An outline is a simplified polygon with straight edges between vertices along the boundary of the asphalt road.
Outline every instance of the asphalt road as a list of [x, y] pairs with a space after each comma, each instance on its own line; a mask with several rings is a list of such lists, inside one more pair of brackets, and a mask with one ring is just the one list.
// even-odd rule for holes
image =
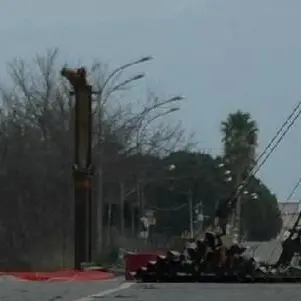
[[110, 291], [120, 287], [122, 284], [124, 278], [117, 278], [113, 280], [105, 281], [59, 281], [51, 282], [21, 281], [11, 277], [0, 277], [0, 301], [76, 301], [81, 298], [86, 298], [79, 301], [89, 301], [86, 297], [92, 295]]
[[243, 301], [295, 301], [300, 300], [301, 294], [301, 284], [250, 284], [203, 284], [195, 283], [193, 284], [138, 284], [133, 286], [128, 289], [120, 291], [105, 297], [101, 300], [115, 301], [119, 299], [121, 300], [138, 301], [157, 301], [161, 300], [172, 301]]
[[[123, 277], [107, 281], [88, 281], [82, 282], [78, 281], [60, 282], [41, 282], [21, 281], [11, 277], [2, 277], [0, 280], [0, 301], [81, 301], [114, 300], [123, 299], [131, 301], [157, 301], [161, 300], [172, 301], [189, 301], [200, 300], [217, 301], [221, 300], [226, 301], [290, 301], [300, 300], [301, 296], [301, 284], [198, 284], [135, 284], [124, 282]], [[258, 243], [249, 244], [254, 247], [254, 255], [259, 257], [264, 260], [275, 261], [278, 257], [281, 249], [277, 241], [261, 244], [257, 247]]]
[[36, 282], [20, 281], [13, 279], [5, 279], [0, 281], [0, 301], [56, 301], [91, 301], [102, 300], [115, 301], [119, 300], [140, 301], [157, 301], [161, 300], [172, 301], [220, 301], [295, 301], [300, 300], [301, 292], [301, 284], [202, 284], [198, 283], [172, 284], [139, 284], [124, 282], [122, 278], [103, 282], [78, 282], [74, 281], [66, 282]]

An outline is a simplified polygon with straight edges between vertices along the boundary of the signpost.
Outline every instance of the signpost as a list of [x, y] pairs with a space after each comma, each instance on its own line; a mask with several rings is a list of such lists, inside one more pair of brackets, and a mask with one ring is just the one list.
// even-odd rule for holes
[[145, 215], [140, 218], [141, 223], [142, 221], [143, 227], [144, 228], [140, 233], [140, 237], [146, 240], [149, 238], [150, 231], [150, 227], [155, 225], [156, 224], [156, 220], [154, 216], [154, 212], [153, 210], [149, 210], [145, 212]]

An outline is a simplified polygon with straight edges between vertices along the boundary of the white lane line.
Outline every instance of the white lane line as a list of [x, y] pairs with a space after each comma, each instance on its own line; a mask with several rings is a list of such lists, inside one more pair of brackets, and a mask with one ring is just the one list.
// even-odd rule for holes
[[106, 296], [120, 291], [123, 290], [127, 289], [136, 284], [135, 282], [127, 282], [122, 284], [116, 288], [106, 290], [99, 292], [99, 293], [88, 296], [74, 300], [72, 301], [93, 301], [94, 299]]

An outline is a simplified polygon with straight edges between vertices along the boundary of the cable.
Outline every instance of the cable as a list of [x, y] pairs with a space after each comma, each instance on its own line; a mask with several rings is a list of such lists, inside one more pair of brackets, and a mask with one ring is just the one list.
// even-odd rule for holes
[[[240, 190], [236, 192], [235, 199], [240, 196], [243, 191], [252, 181], [257, 173], [260, 169], [266, 162], [271, 155], [280, 143], [284, 138], [288, 132], [292, 127], [295, 123], [298, 118], [299, 118], [301, 114], [301, 110], [299, 110], [299, 111], [295, 117], [293, 119], [288, 125], [287, 127], [270, 150], [269, 151], [267, 155], [263, 160], [257, 167], [254, 171], [254, 172], [249, 175], [246, 182], [245, 183]], [[295, 188], [296, 184], [294, 187], [295, 190], [299, 187]], [[301, 183], [301, 179], [300, 178], [300, 182], [299, 185]], [[300, 217], [299, 220], [301, 217], [301, 215]]]
[[277, 130], [275, 135], [274, 136], [265, 148], [263, 152], [260, 154], [255, 163], [256, 166], [256, 162], [258, 163], [265, 154], [267, 151], [272, 145], [276, 140], [277, 138], [293, 116], [299, 109], [301, 106], [301, 101], [299, 101], [293, 109], [291, 113], [286, 119], [278, 130]]
[[[287, 203], [292, 197], [301, 184], [301, 175], [300, 177], [288, 195], [285, 200], [285, 203]], [[267, 259], [270, 260], [274, 254], [276, 250], [276, 247], [274, 247], [270, 252], [269, 257], [268, 255]], [[298, 211], [298, 209], [296, 209], [294, 213], [293, 211], [293, 216], [291, 218], [289, 222], [289, 224], [292, 219], [293, 221], [293, 217]], [[282, 240], [285, 233], [282, 233], [278, 239], [276, 240]], [[281, 214], [281, 212], [279, 212], [276, 216], [277, 218], [279, 213]], [[255, 250], [256, 251], [260, 244], [259, 244]], [[299, 200], [298, 205], [300, 202]]]
[[[292, 197], [296, 191], [299, 187], [301, 183], [301, 176], [293, 188], [291, 192], [286, 199], [285, 203], [286, 202], [288, 202]], [[289, 237], [291, 237], [293, 234], [295, 229], [298, 225], [301, 217], [300, 213], [299, 215], [294, 223], [292, 230]], [[299, 212], [299, 207], [301, 200], [298, 201], [298, 206], [293, 213], [288, 223], [289, 224], [293, 221], [295, 214]], [[274, 255], [276, 248], [277, 247], [273, 248], [269, 256], [269, 259]], [[283, 239], [285, 232], [283, 232], [278, 239], [279, 240], [281, 241]]]
[[[267, 154], [260, 164], [255, 163], [254, 168], [250, 169], [250, 173], [245, 182], [244, 183], [240, 183], [239, 188], [237, 188], [234, 192], [234, 197], [238, 198], [243, 191], [251, 182], [260, 169], [266, 162], [281, 142], [300, 116], [301, 114], [301, 110], [299, 110], [299, 111], [291, 121], [289, 123], [289, 119], [291, 119], [294, 114], [289, 115], [288, 119], [283, 123], [288, 125], [282, 133], [278, 139], [274, 137], [273, 137], [272, 141], [276, 142], [275, 143], [269, 150]], [[281, 131], [279, 130], [278, 130], [275, 136], [279, 136], [279, 135]], [[297, 106], [294, 110], [295, 114], [296, 110], [301, 106]], [[263, 153], [267, 153], [267, 148], [266, 148]], [[269, 143], [268, 146], [270, 147], [273, 143]], [[264, 155], [260, 155], [261, 159]], [[258, 159], [256, 162], [259, 161]], [[283, 128], [286, 126], [282, 127]]]
[[252, 177], [254, 177], [260, 169], [266, 162], [271, 155], [280, 143], [284, 138], [288, 132], [292, 127], [295, 123], [298, 118], [299, 118], [301, 114], [301, 109], [289, 124], [285, 130], [281, 135], [279, 138], [270, 150], [268, 154], [263, 160], [257, 167], [253, 173]]
[[287, 202], [292, 198], [296, 191], [299, 187], [301, 183], [301, 176], [293, 188], [291, 192], [287, 198], [286, 201]]
[[[253, 178], [257, 173], [260, 169], [266, 162], [273, 152], [283, 139], [289, 130], [294, 124], [295, 122], [301, 114], [301, 109], [298, 113], [293, 119], [290, 123], [290, 120], [301, 106], [301, 101], [299, 101], [295, 107], [294, 107], [292, 112], [278, 130], [267, 146], [265, 148], [256, 161], [254, 167], [250, 170], [251, 174], [248, 176], [247, 180], [243, 185], [243, 187], [241, 187], [242, 183], [240, 183], [237, 188], [236, 186], [234, 197], [238, 197], [240, 192], [242, 192], [244, 188], [249, 185]], [[181, 209], [186, 206], [188, 204], [184, 204], [174, 208], [154, 208], [155, 210], [162, 211], [176, 211]], [[259, 163], [260, 159], [264, 156], [275, 141], [276, 142], [262, 162], [255, 168], [258, 163]], [[288, 126], [287, 127], [277, 141], [275, 140], [278, 139], [277, 138], [286, 126]], [[251, 172], [255, 169], [253, 173]], [[301, 183], [301, 178], [300, 181]], [[237, 196], [235, 195], [238, 194]]]
[[[228, 201], [232, 208], [235, 204], [237, 199], [243, 191], [251, 182], [254, 177], [260, 169], [266, 162], [276, 148], [280, 143], [299, 117], [300, 117], [301, 113], [300, 106], [301, 108], [301, 102], [300, 100], [293, 109], [292, 113], [288, 116], [282, 125], [277, 131], [276, 133], [255, 162], [254, 166], [249, 170], [249, 174], [245, 182], [240, 183], [236, 186], [232, 195]], [[268, 152], [267, 156], [263, 160], [259, 165], [259, 161], [264, 157], [264, 155]], [[209, 222], [211, 224], [216, 217], [215, 215]], [[279, 134], [281, 137], [278, 138]], [[298, 109], [300, 111], [297, 113]], [[293, 118], [294, 114], [296, 116]], [[274, 145], [272, 144], [276, 141]], [[273, 145], [271, 149], [270, 148]], [[199, 233], [196, 234], [199, 235]]]
[[[284, 138], [288, 132], [292, 127], [300, 116], [301, 114], [301, 110], [299, 110], [299, 111], [291, 121], [290, 120], [300, 107], [301, 106], [301, 102], [300, 101], [296, 107], [295, 107], [293, 111], [288, 117], [281, 127], [276, 133], [275, 135], [267, 146], [256, 161], [253, 168], [250, 169], [249, 174], [245, 182], [246, 183], [241, 183], [237, 186], [240, 188], [236, 188], [235, 193], [241, 193], [251, 182], [260, 169], [266, 162], [280, 143]], [[262, 163], [259, 163], [259, 162], [261, 158], [263, 158]], [[266, 153], [268, 154], [264, 157], [264, 158], [263, 157]], [[280, 135], [281, 131], [283, 133]], [[271, 145], [275, 142], [273, 146]], [[236, 197], [240, 195], [235, 195]], [[285, 129], [284, 131], [283, 132], [284, 127]], [[285, 127], [287, 125], [286, 129]]]
[[[284, 129], [287, 125], [289, 125], [287, 126], [285, 134], [288, 130], [287, 129], [292, 126], [291, 122], [290, 121], [298, 110], [301, 108], [301, 101], [299, 101], [285, 120], [279, 129], [278, 129], [273, 137], [265, 148], [260, 155], [259, 155], [251, 169], [249, 170], [249, 174], [253, 172], [256, 167], [259, 163], [260, 161], [269, 150], [270, 148]], [[255, 174], [257, 173], [259, 169], [267, 160], [267, 157], [260, 165], [255, 172]], [[293, 124], [294, 123], [296, 119], [300, 116], [301, 110], [300, 110], [293, 120]], [[239, 183], [235, 189], [236, 190], [240, 187], [242, 183]], [[278, 146], [280, 142], [276, 142]], [[273, 150], [276, 149], [274, 145]], [[283, 137], [283, 132], [282, 135]]]

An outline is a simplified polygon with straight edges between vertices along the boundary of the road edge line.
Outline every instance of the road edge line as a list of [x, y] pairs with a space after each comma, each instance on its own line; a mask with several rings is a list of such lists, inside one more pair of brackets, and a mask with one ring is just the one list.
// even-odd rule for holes
[[84, 297], [77, 299], [71, 301], [91, 301], [95, 299], [96, 298], [107, 296], [112, 294], [129, 288], [136, 284], [135, 282], [127, 282], [123, 283], [115, 288], [105, 290], [95, 294]]

